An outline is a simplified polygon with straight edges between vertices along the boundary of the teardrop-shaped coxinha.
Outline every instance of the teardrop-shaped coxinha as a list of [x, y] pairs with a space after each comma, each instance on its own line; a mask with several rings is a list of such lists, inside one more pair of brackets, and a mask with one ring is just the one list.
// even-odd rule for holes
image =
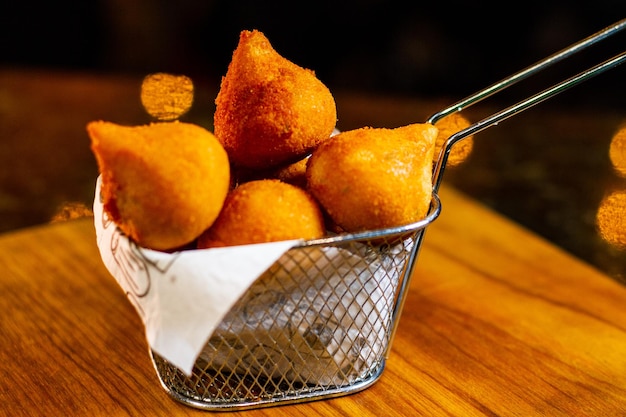
[[308, 161], [305, 174], [308, 189], [324, 208], [327, 214], [342, 231], [355, 232], [380, 229], [407, 224], [418, 221], [426, 215], [430, 206], [432, 191], [432, 162], [438, 128], [426, 123], [409, 125], [393, 129], [375, 128], [364, 128], [343, 132], [318, 147]]
[[278, 54], [263, 33], [254, 30], [241, 32], [239, 42], [221, 84], [216, 100], [216, 110], [214, 116], [214, 132], [226, 149], [234, 166], [256, 169], [265, 169], [296, 161], [309, 153], [330, 136], [336, 124], [337, 118], [335, 100], [329, 89], [318, 79], [313, 71], [299, 66]]
[[228, 157], [220, 143], [211, 132], [195, 124], [176, 122], [163, 122], [142, 126], [123, 126], [108, 122], [98, 121], [87, 124], [87, 129], [101, 175], [101, 197], [104, 210], [125, 234], [143, 247], [159, 250], [170, 250], [189, 244], [213, 223], [220, 211], [230, 186], [230, 171]]

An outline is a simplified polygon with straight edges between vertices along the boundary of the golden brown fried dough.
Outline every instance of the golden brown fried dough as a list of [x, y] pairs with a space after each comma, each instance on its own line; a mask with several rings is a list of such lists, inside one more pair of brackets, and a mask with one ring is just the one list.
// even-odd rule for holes
[[428, 124], [414, 124], [393, 129], [365, 128], [343, 132], [318, 147], [309, 160], [306, 171], [308, 188], [334, 222], [345, 231], [354, 232], [398, 226], [418, 221], [425, 216], [430, 206], [432, 191], [432, 159], [438, 129]]
[[101, 194], [104, 204], [104, 209], [121, 230], [143, 247], [159, 250], [168, 250], [186, 245], [195, 239], [214, 222], [221, 209], [229, 187], [229, 162], [225, 151], [219, 141], [208, 130], [196, 125], [177, 122], [128, 127], [108, 122], [90, 122], [87, 127], [93, 151], [97, 159], [102, 181]]
[[313, 71], [298, 66], [277, 53], [263, 33], [255, 30], [241, 32], [238, 46], [235, 50], [226, 74], [222, 79], [220, 90], [216, 99], [216, 110], [214, 116], [214, 134], [222, 141], [233, 165], [256, 169], [271, 168], [301, 159], [331, 135], [336, 122], [336, 108], [334, 99], [328, 88], [318, 79]]
[[325, 232], [322, 212], [317, 203], [307, 192], [300, 188], [274, 179], [265, 179], [248, 182], [240, 185], [228, 194], [221, 213], [213, 225], [198, 240], [198, 248], [206, 248], [239, 245], [297, 239], [309, 239], [322, 237]]
[[[464, 117], [458, 113], [453, 113], [435, 122], [435, 126], [439, 129], [435, 147], [434, 159], [438, 158], [441, 149], [449, 137], [470, 126], [472, 124]], [[473, 136], [468, 136], [455, 144], [450, 151], [447, 162], [448, 166], [455, 166], [465, 161], [471, 153], [473, 148]]]
[[231, 173], [235, 184], [240, 184], [251, 181], [263, 179], [277, 179], [290, 184], [298, 186], [301, 188], [306, 189], [306, 165], [308, 158], [308, 156], [301, 160], [271, 169], [262, 170], [258, 169], [257, 170], [238, 167], [233, 167]]
[[306, 188], [306, 167], [308, 160], [308, 156], [298, 161], [279, 168], [271, 172], [270, 175], [272, 178], [276, 178], [284, 182], [292, 184], [304, 189]]

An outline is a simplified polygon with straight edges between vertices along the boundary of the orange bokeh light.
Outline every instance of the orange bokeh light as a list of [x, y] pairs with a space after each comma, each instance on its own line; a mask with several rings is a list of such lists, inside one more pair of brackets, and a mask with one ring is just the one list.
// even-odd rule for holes
[[622, 126], [614, 135], [610, 144], [609, 151], [609, 157], [612, 163], [614, 168], [619, 175], [626, 178], [626, 126]]
[[142, 83], [141, 90], [141, 102], [147, 112], [153, 117], [161, 121], [169, 121], [176, 120], [187, 112], [192, 106], [194, 95], [194, 87], [190, 78], [180, 75], [175, 75], [164, 73], [154, 73], [145, 77]]
[[596, 222], [598, 230], [603, 239], [609, 243], [617, 247], [626, 249], [626, 191], [622, 190], [613, 192], [605, 196], [601, 202], [596, 215]]

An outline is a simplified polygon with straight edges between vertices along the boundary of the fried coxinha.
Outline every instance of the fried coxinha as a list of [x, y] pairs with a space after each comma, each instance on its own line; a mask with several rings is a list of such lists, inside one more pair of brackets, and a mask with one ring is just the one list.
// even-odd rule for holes
[[198, 238], [198, 248], [218, 247], [278, 241], [296, 239], [311, 239], [323, 237], [326, 231], [323, 215], [320, 207], [310, 194], [301, 188], [276, 179], [260, 179], [244, 183], [232, 190], [227, 197], [222, 211], [212, 226]]
[[438, 129], [429, 123], [409, 125], [392, 129], [382, 128], [362, 128], [343, 132], [317, 148], [308, 161], [306, 171], [307, 186], [312, 195], [319, 201], [332, 220], [344, 231], [355, 232], [379, 229], [411, 223], [419, 220], [425, 216], [430, 206], [432, 191], [431, 177], [432, 173], [432, 161]]
[[318, 79], [313, 71], [299, 66], [277, 53], [263, 33], [254, 30], [241, 32], [239, 41], [225, 75], [222, 79], [220, 89], [216, 98], [216, 109], [214, 115], [214, 132], [223, 144], [234, 166], [256, 169], [267, 169], [300, 159], [330, 137], [337, 120], [335, 100], [329, 89]]
[[139, 126], [125, 126], [102, 121], [88, 123], [87, 130], [91, 138], [91, 145], [101, 173], [101, 197], [105, 211], [122, 231], [143, 247], [159, 250], [171, 250], [190, 243], [212, 224], [220, 212], [230, 184], [230, 169], [226, 152], [212, 133], [198, 125], [178, 122], [162, 122]]

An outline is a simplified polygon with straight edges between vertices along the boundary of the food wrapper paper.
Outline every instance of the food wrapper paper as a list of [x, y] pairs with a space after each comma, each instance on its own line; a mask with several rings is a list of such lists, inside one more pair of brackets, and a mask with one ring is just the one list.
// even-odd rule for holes
[[266, 244], [241, 246], [234, 249], [222, 248], [207, 250], [195, 250], [166, 253], [142, 248], [122, 233], [107, 216], [99, 199], [100, 181], [98, 177], [94, 205], [94, 219], [98, 246], [104, 264], [125, 292], [144, 322], [148, 344], [152, 349], [185, 372], [190, 373], [196, 359], [211, 334], [236, 301], [260, 275], [297, 241], [287, 241]]
[[[335, 247], [309, 247], [286, 253], [301, 241], [296, 240], [234, 247], [183, 251], [172, 253], [159, 252], [140, 247], [121, 232], [105, 213], [100, 198], [100, 178], [98, 178], [94, 203], [94, 219], [98, 246], [104, 264], [126, 294], [143, 321], [148, 344], [153, 351], [189, 376], [198, 360], [232, 371], [246, 373], [252, 370], [271, 378], [287, 377], [307, 382], [341, 384], [344, 378], [350, 378], [363, 372], [382, 358], [390, 325], [395, 290], [400, 272], [397, 266], [385, 265], [386, 260], [393, 263], [398, 251], [408, 252], [411, 248], [403, 243], [383, 256], [366, 245], [356, 251]], [[239, 349], [238, 354], [223, 353], [218, 346], [224, 342]], [[316, 278], [310, 279], [307, 272], [309, 268], [314, 268]], [[273, 369], [266, 369], [260, 364], [277, 363]]]

